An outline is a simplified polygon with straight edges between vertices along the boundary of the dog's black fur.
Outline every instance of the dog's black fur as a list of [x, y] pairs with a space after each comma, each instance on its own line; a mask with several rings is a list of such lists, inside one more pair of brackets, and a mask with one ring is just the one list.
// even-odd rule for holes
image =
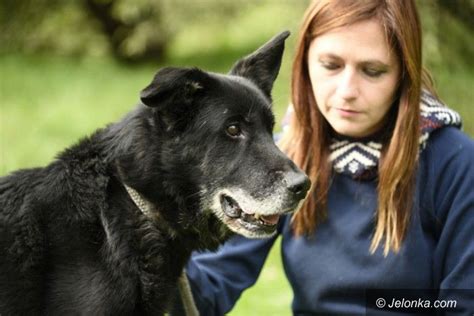
[[[273, 211], [263, 210], [262, 214], [272, 216], [270, 212], [281, 213], [293, 210], [306, 193], [309, 183], [304, 174], [276, 148], [272, 139], [273, 117], [271, 110], [270, 91], [279, 70], [287, 31], [277, 36], [254, 53], [236, 63], [228, 76], [185, 68], [165, 68], [158, 72], [150, 85], [142, 91], [140, 104], [121, 121], [98, 131], [61, 153], [56, 160], [46, 167], [18, 171], [0, 179], [0, 315], [117, 315], [162, 314], [167, 310], [179, 276], [192, 251], [198, 249], [214, 249], [229, 236], [231, 230], [253, 237], [270, 236], [275, 225], [249, 219], [239, 204], [275, 207]], [[124, 183], [136, 190], [156, 208], [151, 216], [143, 215], [124, 188]], [[234, 190], [245, 192], [253, 202], [232, 200]]]

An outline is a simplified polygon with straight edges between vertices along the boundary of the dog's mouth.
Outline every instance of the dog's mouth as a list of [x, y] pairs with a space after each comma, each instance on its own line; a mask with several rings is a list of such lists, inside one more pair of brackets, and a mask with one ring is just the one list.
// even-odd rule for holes
[[255, 234], [264, 235], [273, 234], [280, 218], [280, 214], [263, 215], [251, 210], [244, 210], [232, 197], [223, 194], [220, 198], [222, 209], [225, 215], [228, 219], [228, 224], [231, 229], [236, 225], [241, 226], [235, 229], [241, 231], [240, 227]]

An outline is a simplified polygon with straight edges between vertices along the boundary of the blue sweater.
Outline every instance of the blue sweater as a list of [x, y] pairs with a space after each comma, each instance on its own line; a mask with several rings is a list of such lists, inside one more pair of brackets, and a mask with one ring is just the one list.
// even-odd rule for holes
[[[447, 289], [435, 292], [439, 299], [453, 299], [457, 301], [457, 310], [462, 315], [473, 315], [474, 309], [474, 141], [454, 127], [446, 127], [432, 133], [425, 148], [420, 155], [415, 201], [410, 226], [400, 252], [384, 257], [381, 247], [371, 256], [369, 248], [374, 228], [374, 216], [377, 199], [375, 181], [358, 181], [340, 173], [334, 175], [328, 197], [328, 218], [317, 229], [312, 238], [295, 238], [292, 234], [288, 216], [280, 220], [278, 233], [282, 236], [282, 258], [286, 275], [294, 292], [294, 299], [291, 307], [294, 315], [357, 315], [366, 313], [365, 289]], [[275, 238], [263, 240], [252, 240], [237, 236], [221, 247], [217, 253], [195, 253], [187, 267], [187, 271], [194, 297], [201, 315], [223, 315], [233, 307], [243, 290], [255, 283]], [[467, 291], [450, 291], [453, 289], [471, 289]]]

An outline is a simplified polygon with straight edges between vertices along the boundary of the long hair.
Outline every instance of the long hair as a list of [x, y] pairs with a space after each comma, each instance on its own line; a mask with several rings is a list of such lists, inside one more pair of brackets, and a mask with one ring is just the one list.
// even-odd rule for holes
[[419, 19], [414, 0], [316, 0], [307, 8], [300, 31], [292, 71], [292, 101], [294, 112], [289, 129], [284, 135], [281, 144], [282, 149], [309, 175], [313, 185], [307, 199], [300, 210], [293, 215], [292, 226], [295, 235], [310, 235], [327, 214], [327, 198], [332, 170], [329, 158], [331, 128], [318, 109], [312, 89], [308, 69], [308, 48], [313, 39], [333, 29], [371, 19], [375, 19], [380, 22], [384, 30], [387, 42], [398, 57], [401, 71], [399, 85], [393, 107], [389, 112], [392, 131], [383, 147], [378, 169], [378, 204], [375, 216], [375, 229], [370, 249], [372, 253], [383, 243], [385, 256], [391, 250], [395, 252], [399, 251], [408, 227], [414, 192], [419, 146], [419, 106], [422, 82], [431, 87], [422, 69], [421, 32]]

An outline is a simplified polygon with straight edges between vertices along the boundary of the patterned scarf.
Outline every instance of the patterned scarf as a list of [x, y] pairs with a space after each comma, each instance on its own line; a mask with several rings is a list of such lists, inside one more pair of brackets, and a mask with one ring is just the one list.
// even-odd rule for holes
[[[337, 138], [333, 138], [330, 147], [330, 157], [335, 172], [347, 175], [355, 179], [372, 179], [377, 176], [378, 164], [381, 154], [383, 144], [379, 137], [374, 137], [356, 141], [351, 139]], [[420, 127], [421, 131], [420, 142], [420, 150], [423, 150], [431, 133], [436, 130], [445, 126], [454, 126], [461, 129], [461, 119], [459, 114], [447, 107], [427, 91], [423, 90], [421, 94], [420, 114]], [[283, 121], [283, 131], [288, 126], [293, 110], [291, 105]]]

